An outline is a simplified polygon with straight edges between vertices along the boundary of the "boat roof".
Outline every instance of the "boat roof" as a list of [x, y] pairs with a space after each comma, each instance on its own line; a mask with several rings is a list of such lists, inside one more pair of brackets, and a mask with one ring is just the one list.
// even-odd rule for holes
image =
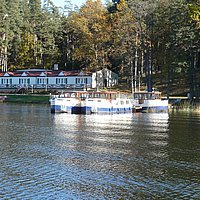
[[90, 93], [105, 94], [127, 94], [129, 93], [114, 91], [67, 91], [62, 93]]
[[134, 94], [161, 94], [161, 92], [157, 91], [147, 92], [149, 91], [136, 91], [138, 92], [134, 92]]

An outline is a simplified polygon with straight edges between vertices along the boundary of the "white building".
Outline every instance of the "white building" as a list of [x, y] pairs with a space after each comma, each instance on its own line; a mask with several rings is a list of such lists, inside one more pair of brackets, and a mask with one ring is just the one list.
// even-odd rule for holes
[[0, 88], [28, 88], [26, 87], [35, 88], [69, 88], [73, 89], [78, 88], [94, 88], [107, 87], [115, 85], [118, 83], [118, 78], [117, 74], [116, 74], [111, 71], [107, 69], [101, 70], [94, 73], [89, 72], [77, 71], [62, 71], [54, 70], [30, 69], [25, 70], [20, 70], [13, 72], [0, 72]]
[[118, 84], [118, 75], [110, 70], [109, 70], [105, 68], [105, 69], [100, 70], [92, 74], [92, 88], [104, 88], [113, 86]]

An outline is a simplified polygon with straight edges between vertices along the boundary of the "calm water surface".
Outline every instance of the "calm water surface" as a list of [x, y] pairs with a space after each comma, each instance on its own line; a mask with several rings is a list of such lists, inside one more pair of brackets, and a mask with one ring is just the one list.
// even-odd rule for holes
[[184, 113], [140, 114], [142, 113], [111, 115], [81, 115], [59, 114], [51, 114], [48, 106], [38, 105], [27, 105], [11, 104], [1, 103], [0, 109], [0, 199], [121, 199], [200, 199], [200, 115]]

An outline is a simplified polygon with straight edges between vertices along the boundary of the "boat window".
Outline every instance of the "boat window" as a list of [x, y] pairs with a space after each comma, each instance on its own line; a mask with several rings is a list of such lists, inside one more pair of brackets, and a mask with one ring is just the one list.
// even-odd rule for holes
[[71, 93], [71, 97], [76, 97], [75, 93]]
[[116, 99], [117, 98], [117, 94], [110, 94], [111, 99]]
[[160, 99], [161, 98], [161, 94], [159, 93], [155, 93], [155, 99]]
[[148, 92], [145, 93], [135, 93], [134, 95], [134, 99], [151, 100], [158, 99], [160, 98], [160, 93]]
[[91, 98], [93, 97], [93, 94], [91, 93], [89, 93], [88, 97]]
[[87, 94], [85, 93], [81, 93], [80, 96], [81, 99], [86, 99], [87, 98]]
[[100, 94], [98, 93], [94, 93], [94, 98], [100, 98]]

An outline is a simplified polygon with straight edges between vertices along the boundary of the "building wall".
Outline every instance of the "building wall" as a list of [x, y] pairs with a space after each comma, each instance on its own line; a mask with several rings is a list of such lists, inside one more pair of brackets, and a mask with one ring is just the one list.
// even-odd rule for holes
[[83, 74], [71, 76], [64, 76], [64, 72], [60, 75], [56, 76], [46, 76], [46, 74], [42, 72], [39, 76], [29, 76], [24, 73], [20, 76], [13, 76], [8, 73], [4, 74], [4, 76], [0, 75], [0, 87], [8, 87], [12, 88], [23, 87], [36, 87], [34, 88], [40, 87], [38, 88], [45, 87], [64, 87], [62, 88], [69, 87], [73, 87], [71, 88], [78, 87], [96, 88], [100, 88], [109, 87], [118, 84], [118, 75], [107, 69], [106, 69], [95, 72], [91, 75], [83, 75]]
[[93, 72], [92, 79], [92, 87], [94, 88], [101, 89], [99, 88], [110, 87], [118, 84], [118, 75], [110, 70], [106, 69], [104, 69], [99, 71], [98, 71], [94, 73]]
[[82, 86], [86, 85], [91, 87], [92, 80], [91, 76], [70, 76], [62, 77], [64, 76], [50, 77], [46, 77], [42, 76], [34, 77], [23, 76], [19, 77], [11, 77], [8, 76], [4, 77], [0, 77], [0, 86], [5, 86], [9, 87], [16, 86], [20, 86], [24, 87], [29, 86], [36, 86], [34, 87], [47, 85], [49, 86], [58, 85], [56, 86], [62, 85], [60, 86], [69, 85], [82, 85]]

